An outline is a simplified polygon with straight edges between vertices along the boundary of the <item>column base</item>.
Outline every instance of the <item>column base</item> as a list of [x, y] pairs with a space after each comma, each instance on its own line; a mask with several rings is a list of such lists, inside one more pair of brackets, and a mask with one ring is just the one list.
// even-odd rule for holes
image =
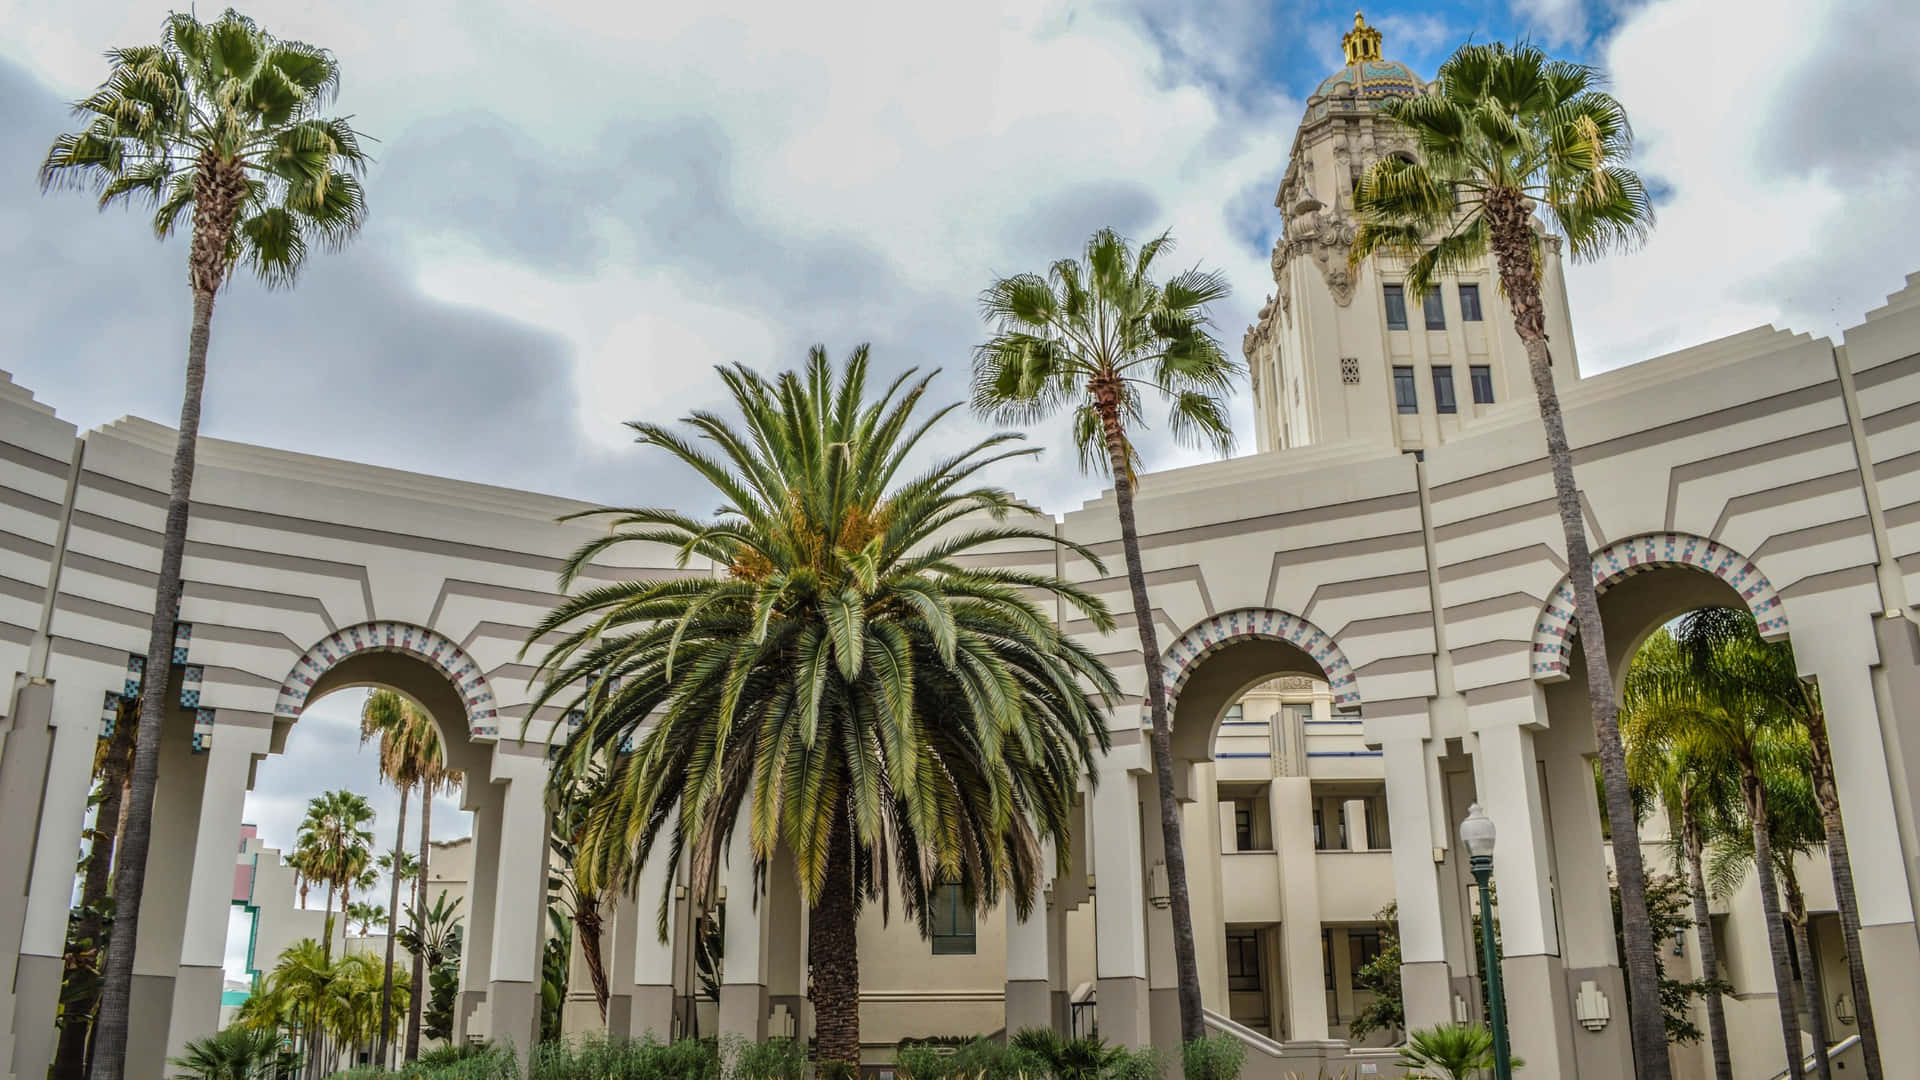
[[767, 1018], [770, 1006], [768, 988], [761, 984], [723, 984], [720, 989], [717, 1028], [720, 1037], [737, 1036], [756, 1042], [764, 1040], [767, 1034]]
[[[1504, 957], [1501, 964], [1508, 1035], [1514, 1055], [1525, 1059], [1528, 1080], [1571, 1080], [1581, 1074], [1576, 1073], [1571, 1031], [1572, 1011], [1562, 960], [1558, 956], [1537, 954]], [[1624, 1024], [1625, 1001], [1619, 1003], [1618, 1015]]]
[[220, 1003], [224, 976], [223, 968], [183, 965], [174, 981], [167, 1042], [167, 1058], [183, 1056], [187, 1042], [213, 1035], [219, 1028]]
[[[1915, 1002], [1920, 1000], [1920, 946], [1913, 923], [1867, 925], [1861, 928], [1861, 948], [1865, 961], [1866, 975], [1874, 1006], [1875, 1026], [1883, 1065], [1920, 1061], [1920, 1027], [1909, 1020]], [[1842, 978], [1826, 988], [1829, 996], [1845, 990], [1851, 997], [1851, 987]]]
[[807, 1000], [804, 995], [786, 994], [774, 995], [770, 994], [768, 1000], [768, 1037], [788, 1035], [786, 1031], [773, 1028], [772, 1023], [780, 1007], [785, 1006], [788, 1015], [791, 1019], [792, 1028], [791, 1037], [804, 1040], [807, 1036]]
[[538, 1039], [540, 1011], [540, 987], [529, 981], [496, 981], [489, 981], [486, 1002], [489, 1015], [487, 1037], [498, 1046], [511, 1046], [524, 1076], [531, 1051]]
[[1135, 1050], [1152, 1044], [1152, 1036], [1147, 983], [1144, 977], [1097, 978], [1096, 985], [1097, 1014], [1101, 1033], [1110, 1044]]
[[1178, 1078], [1181, 1074], [1181, 1021], [1178, 988], [1156, 987], [1150, 989], [1148, 996], [1152, 1041], [1162, 1055], [1163, 1075], [1170, 1078]]
[[[1566, 1017], [1575, 1062], [1580, 1080], [1634, 1080], [1633, 1055], [1630, 1021], [1626, 1008], [1627, 996], [1623, 971], [1617, 966], [1567, 969], [1565, 976], [1568, 1000]], [[1600, 1031], [1590, 1031], [1576, 1017], [1577, 1000], [1584, 982], [1592, 982], [1605, 998], [1611, 1015], [1608, 1023]]]
[[1402, 964], [1402, 994], [1407, 1031], [1411, 1031], [1453, 1022], [1452, 1004], [1453, 991], [1449, 966], [1442, 961]]
[[676, 999], [672, 986], [656, 985], [635, 985], [629, 995], [610, 995], [608, 1006], [607, 1030], [610, 1038], [637, 1040], [650, 1037], [656, 1042], [665, 1043], [672, 1041]]
[[1071, 993], [1064, 989], [1050, 991], [1050, 1011], [1051, 1023], [1054, 1031], [1064, 1036], [1070, 1034], [1071, 1018]]
[[1010, 980], [1005, 983], [1005, 1032], [1010, 1037], [1025, 1029], [1034, 1028], [1054, 1029], [1053, 994], [1046, 980]]
[[175, 979], [171, 976], [137, 974], [133, 975], [129, 1004], [129, 1020], [124, 1073], [126, 1080], [162, 1080], [166, 1075], [166, 1059], [171, 1015], [174, 999]]
[[51, 1064], [58, 1038], [55, 1023], [64, 967], [63, 958], [18, 953], [15, 985], [11, 1071], [15, 1077], [44, 1077]]

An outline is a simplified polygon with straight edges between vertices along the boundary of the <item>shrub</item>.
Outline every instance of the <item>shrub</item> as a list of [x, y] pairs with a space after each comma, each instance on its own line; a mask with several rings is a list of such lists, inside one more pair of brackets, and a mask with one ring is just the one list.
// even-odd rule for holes
[[1098, 1035], [1074, 1038], [1066, 1038], [1047, 1028], [1029, 1028], [1016, 1033], [1010, 1040], [1011, 1045], [1044, 1062], [1052, 1080], [1104, 1080], [1109, 1068], [1122, 1051], [1109, 1045]]
[[1238, 1080], [1245, 1060], [1245, 1046], [1238, 1039], [1226, 1034], [1215, 1034], [1187, 1042], [1182, 1047], [1183, 1074], [1186, 1080]]
[[1149, 1046], [1131, 1050], [1121, 1049], [1115, 1055], [1108, 1068], [1107, 1080], [1161, 1080], [1162, 1074], [1161, 1056], [1156, 1048]]
[[896, 1052], [895, 1072], [897, 1080], [945, 1080], [951, 1069], [953, 1056], [941, 1052], [931, 1045], [921, 1044], [901, 1045]]
[[796, 1040], [782, 1037], [756, 1043], [743, 1041], [736, 1050], [728, 1055], [732, 1059], [734, 1080], [803, 1080], [807, 1064], [805, 1047]]

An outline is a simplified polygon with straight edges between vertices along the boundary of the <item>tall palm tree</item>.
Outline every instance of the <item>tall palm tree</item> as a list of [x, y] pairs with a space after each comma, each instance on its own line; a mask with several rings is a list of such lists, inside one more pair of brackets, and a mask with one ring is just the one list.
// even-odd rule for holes
[[[146, 660], [142, 715], [163, 717], [173, 641], [210, 330], [216, 295], [242, 263], [270, 288], [292, 285], [312, 245], [339, 248], [356, 232], [365, 214], [358, 176], [365, 164], [358, 135], [345, 119], [321, 116], [337, 89], [340, 72], [330, 52], [299, 42], [276, 39], [232, 10], [210, 24], [179, 12], [166, 18], [159, 43], [113, 49], [107, 79], [74, 107], [86, 126], [56, 138], [39, 170], [42, 188], [73, 187], [94, 191], [101, 206], [136, 203], [154, 207], [153, 230], [164, 240], [192, 216], [188, 282], [193, 301], [184, 391]], [[120, 902], [118, 945], [110, 945], [94, 1052], [94, 1074], [115, 1080], [123, 1073], [133, 955], [148, 848], [162, 724], [154, 722], [139, 732], [131, 779], [129, 822], [115, 888]]]
[[94, 824], [87, 836], [89, 844], [76, 921], [69, 934], [70, 947], [62, 994], [59, 1039], [50, 1073], [52, 1080], [81, 1080], [86, 1074], [89, 1041], [99, 1000], [113, 908], [112, 875], [139, 717], [138, 698], [122, 698], [116, 708], [112, 734], [97, 745], [94, 772], [97, 780]]
[[[1680, 722], [1671, 714], [1685, 707], [1684, 699], [1662, 704], [1660, 689], [1685, 682], [1691, 670], [1689, 659], [1664, 628], [1644, 643], [1633, 659], [1624, 684], [1621, 718], [1629, 774], [1634, 790], [1664, 810], [1676, 851], [1686, 871], [1698, 946], [1715, 1080], [1732, 1080], [1732, 1065], [1717, 945], [1711, 926], [1710, 897], [1706, 881], [1705, 852], [1710, 842], [1725, 832], [1740, 832], [1736, 767], [1718, 744], [1704, 740], [1662, 740], [1659, 725]], [[1653, 703], [1642, 701], [1651, 692]]]
[[[434, 753], [423, 765], [417, 784], [421, 797], [421, 821], [413, 906], [416, 911], [426, 911], [430, 872], [432, 809], [434, 796], [457, 787], [463, 780], [462, 771], [447, 768], [443, 753]], [[410, 998], [405, 1058], [409, 1062], [417, 1060], [422, 1026], [423, 999], [427, 996], [424, 989]], [[427, 984], [426, 962], [419, 951], [410, 950], [413, 958], [411, 980], [413, 987], [424, 988]]]
[[348, 906], [347, 917], [348, 921], [359, 925], [359, 936], [364, 937], [369, 936], [373, 923], [384, 921], [388, 918], [388, 911], [386, 907], [370, 901], [358, 901]]
[[1754, 865], [1767, 927], [1789, 1075], [1795, 1080], [1804, 1080], [1799, 1030], [1794, 1004], [1789, 946], [1781, 916], [1766, 778], [1782, 729], [1798, 726], [1763, 697], [1728, 683], [1701, 680], [1684, 664], [1629, 669], [1637, 684], [1633, 692], [1636, 729], [1643, 737], [1678, 753], [1730, 762], [1738, 778], [1742, 805], [1749, 828]]
[[1481, 264], [1490, 252], [1527, 356], [1543, 424], [1575, 605], [1621, 896], [1628, 982], [1633, 1000], [1647, 1004], [1631, 1013], [1635, 1059], [1642, 1080], [1663, 1080], [1670, 1075], [1658, 989], [1657, 957], [1647, 907], [1645, 877], [1580, 500], [1553, 373], [1539, 285], [1544, 234], [1533, 227], [1536, 210], [1555, 229], [1576, 261], [1636, 245], [1651, 227], [1653, 211], [1640, 178], [1622, 164], [1631, 150], [1631, 130], [1620, 102], [1597, 89], [1598, 75], [1585, 65], [1555, 60], [1532, 45], [1468, 44], [1441, 65], [1431, 92], [1386, 102], [1382, 114], [1412, 134], [1419, 160], [1387, 156], [1366, 170], [1354, 197], [1359, 223], [1350, 254], [1355, 266], [1376, 252], [1406, 259], [1405, 288], [1423, 297], [1444, 275]]
[[596, 845], [604, 862], [584, 874], [575, 867], [580, 850], [596, 842], [591, 831], [609, 827], [608, 817], [594, 814], [595, 807], [605, 807], [612, 793], [607, 790], [608, 770], [595, 764], [582, 773], [558, 773], [551, 792], [552, 803], [550, 849], [563, 869], [549, 878], [549, 894], [572, 923], [577, 932], [601, 1019], [605, 1022], [610, 994], [605, 965], [604, 918], [603, 904], [609, 890], [631, 879], [631, 868], [623, 863], [630, 847], [618, 842]]
[[316, 882], [324, 882], [328, 888], [322, 948], [324, 957], [331, 960], [334, 902], [336, 891], [341, 897], [341, 911], [345, 910], [354, 887], [370, 869], [373, 837], [368, 828], [374, 813], [365, 798], [351, 791], [337, 790], [317, 796], [309, 802], [307, 814], [299, 828], [297, 841], [306, 877]]
[[1152, 279], [1155, 260], [1173, 245], [1166, 232], [1136, 249], [1111, 229], [1101, 229], [1088, 240], [1081, 258], [1057, 260], [1044, 275], [1028, 272], [996, 281], [984, 291], [979, 304], [995, 335], [974, 351], [973, 402], [976, 410], [999, 421], [1028, 426], [1070, 406], [1082, 468], [1104, 469], [1112, 477], [1134, 618], [1146, 674], [1152, 754], [1169, 891], [1183, 1043], [1205, 1037], [1179, 804], [1176, 799], [1162, 661], [1140, 551], [1134, 504], [1138, 455], [1132, 431], [1144, 425], [1145, 398], [1167, 399], [1169, 429], [1177, 440], [1226, 454], [1233, 443], [1225, 400], [1243, 369], [1212, 334], [1207, 306], [1230, 295], [1222, 275], [1196, 268], [1177, 273], [1163, 284]]
[[1763, 642], [1750, 611], [1714, 607], [1693, 613], [1680, 624], [1677, 635], [1687, 645], [1697, 676], [1727, 680], [1763, 696], [1797, 719], [1808, 734], [1808, 772], [1820, 815], [1847, 959], [1865, 1070], [1869, 1080], [1881, 1080], [1883, 1073], [1870, 992], [1860, 938], [1860, 913], [1823, 705], [1818, 683], [1800, 677], [1790, 642]]
[[403, 852], [409, 797], [441, 758], [439, 731], [431, 718], [394, 691], [382, 689], [371, 692], [363, 705], [361, 717], [361, 741], [377, 740], [380, 775], [399, 790], [400, 799], [393, 851], [380, 857], [390, 876], [389, 919], [380, 1014], [381, 1024], [375, 1059], [386, 1064], [392, 1033], [392, 970], [395, 956], [397, 923], [400, 916]]
[[[1092, 561], [1093, 552], [1005, 516], [1028, 512], [1003, 488], [968, 485], [989, 464], [1034, 452], [1006, 447], [1021, 436], [1001, 433], [907, 474], [907, 460], [955, 404], [915, 418], [931, 376], [900, 375], [875, 400], [867, 397], [868, 356], [863, 346], [837, 371], [818, 347], [803, 370], [766, 379], [742, 365], [719, 369], [740, 418], [698, 411], [685, 419], [691, 434], [635, 420], [637, 438], [690, 466], [716, 488], [722, 507], [708, 520], [648, 508], [587, 511], [610, 527], [567, 559], [560, 582], [568, 590], [601, 553], [624, 544], [664, 544], [684, 560], [707, 559], [718, 574], [673, 574], [589, 588], [561, 602], [529, 635], [527, 649], [553, 635], [537, 674], [545, 684], [533, 707], [561, 699], [585, 716], [558, 755], [557, 772], [577, 777], [597, 766], [609, 767], [607, 813], [619, 827], [593, 831], [573, 870], [591, 879], [609, 866], [688, 856], [698, 904], [712, 901], [718, 868], [741, 816], [757, 873], [782, 846], [792, 853], [800, 897], [807, 906], [817, 1060], [837, 1069], [857, 1069], [859, 1050], [857, 919], [866, 900], [888, 901], [897, 882], [903, 908], [930, 934], [934, 890], [948, 882], [983, 909], [1006, 897], [1024, 918], [1040, 886], [1043, 838], [1066, 858], [1068, 813], [1079, 781], [1109, 739], [1099, 709], [1118, 689], [1098, 656], [1062, 634], [1039, 601], [1064, 603], [1103, 630], [1114, 624], [1100, 600], [1053, 575], [974, 561], [996, 544], [1063, 545]], [[671, 891], [660, 898], [663, 934]]]

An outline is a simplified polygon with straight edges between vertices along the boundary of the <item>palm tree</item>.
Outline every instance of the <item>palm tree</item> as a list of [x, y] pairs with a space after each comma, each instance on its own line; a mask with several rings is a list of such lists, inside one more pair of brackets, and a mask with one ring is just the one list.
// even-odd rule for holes
[[[1492, 1034], [1487, 1027], [1476, 1024], [1447, 1024], [1409, 1032], [1407, 1041], [1400, 1054], [1400, 1064], [1406, 1067], [1408, 1080], [1478, 1080], [1493, 1073], [1496, 1062]], [[1518, 1069], [1525, 1063], [1517, 1058], [1511, 1058], [1511, 1065]]]
[[345, 912], [353, 887], [370, 871], [372, 835], [367, 827], [373, 817], [373, 811], [363, 796], [345, 790], [335, 790], [310, 800], [307, 814], [299, 829], [297, 842], [305, 877], [317, 883], [324, 882], [328, 889], [322, 949], [324, 956], [330, 960], [333, 928], [334, 896], [337, 891], [341, 896], [341, 910]]
[[1223, 276], [1196, 268], [1180, 272], [1161, 285], [1151, 278], [1155, 259], [1173, 245], [1166, 232], [1134, 249], [1110, 228], [1091, 236], [1080, 259], [1057, 260], [1044, 276], [1031, 272], [997, 280], [983, 292], [980, 304], [996, 335], [974, 351], [973, 403], [977, 411], [1003, 422], [1028, 426], [1070, 405], [1082, 468], [1104, 469], [1112, 477], [1135, 623], [1146, 674], [1152, 754], [1169, 891], [1183, 1043], [1205, 1037], [1179, 804], [1176, 799], [1162, 661], [1140, 553], [1134, 502], [1138, 453], [1130, 430], [1144, 425], [1143, 398], [1160, 397], [1169, 401], [1169, 427], [1176, 440], [1228, 453], [1233, 443], [1225, 402], [1243, 369], [1212, 334], [1207, 306], [1230, 295]]
[[[657, 509], [596, 510], [574, 516], [609, 518], [609, 529], [566, 560], [560, 586], [569, 590], [599, 554], [623, 544], [659, 544], [720, 569], [595, 586], [563, 601], [529, 634], [528, 645], [553, 637], [536, 675], [545, 683], [533, 709], [564, 696], [585, 718], [560, 751], [555, 770], [574, 778], [607, 767], [611, 828], [592, 831], [573, 868], [591, 882], [608, 867], [688, 855], [697, 904], [710, 906], [720, 863], [742, 816], [755, 871], [762, 874], [779, 846], [791, 851], [801, 900], [807, 905], [817, 1059], [837, 1069], [857, 1069], [859, 1050], [857, 919], [866, 900], [887, 900], [896, 881], [904, 909], [930, 934], [934, 890], [949, 882], [983, 910], [1006, 896], [1024, 918], [1040, 886], [1043, 838], [1053, 838], [1064, 860], [1075, 787], [1108, 737], [1098, 710], [1118, 689], [1101, 660], [1059, 630], [1038, 600], [1063, 603], [1104, 631], [1114, 623], [1098, 599], [1049, 573], [970, 563], [970, 558], [1005, 542], [1064, 546], [1092, 561], [1093, 553], [1042, 528], [1006, 523], [1006, 514], [1027, 511], [1000, 487], [968, 486], [983, 467], [1033, 451], [1005, 448], [1021, 436], [1001, 433], [903, 477], [907, 459], [955, 404], [915, 419], [931, 376], [900, 375], [875, 401], [866, 398], [867, 351], [858, 348], [838, 372], [817, 347], [803, 370], [765, 379], [742, 365], [719, 370], [741, 415], [737, 426], [709, 411], [687, 417], [695, 438], [658, 424], [630, 422], [641, 444], [662, 448], [715, 486], [722, 508], [707, 521]], [[662, 933], [672, 892], [661, 896]]]
[[[1725, 832], [1740, 832], [1736, 767], [1719, 745], [1704, 740], [1662, 741], [1657, 728], [1663, 721], [1660, 706], [1648, 708], [1641, 698], [1652, 688], [1657, 704], [1659, 688], [1685, 683], [1692, 666], [1671, 635], [1662, 628], [1635, 655], [1626, 678], [1620, 714], [1630, 779], [1636, 793], [1663, 808], [1676, 850], [1686, 872], [1699, 951], [1703, 993], [1716, 1080], [1732, 1080], [1731, 1050], [1720, 988], [1723, 984], [1711, 917], [1704, 858], [1707, 845]], [[1684, 701], [1673, 701], [1672, 710], [1684, 708]]]
[[[432, 804], [435, 795], [454, 788], [464, 780], [461, 771], [447, 768], [443, 753], [434, 753], [422, 764], [417, 783], [421, 799], [421, 822], [413, 904], [414, 911], [427, 910], [426, 898], [429, 881], [431, 847]], [[425, 992], [413, 994], [410, 1003], [405, 1058], [409, 1063], [418, 1059]], [[421, 952], [414, 951], [411, 981], [414, 987], [426, 987], [427, 974]]]
[[[154, 208], [154, 232], [164, 240], [192, 217], [188, 283], [194, 300], [184, 392], [146, 660], [142, 715], [164, 715], [205, 372], [214, 300], [236, 265], [244, 264], [269, 287], [291, 286], [313, 244], [339, 248], [356, 232], [365, 212], [358, 176], [365, 163], [358, 135], [345, 119], [320, 116], [338, 88], [339, 70], [330, 52], [302, 43], [275, 39], [250, 20], [231, 11], [209, 24], [178, 12], [166, 18], [158, 44], [111, 49], [109, 77], [74, 108], [87, 126], [56, 138], [39, 170], [42, 188], [79, 187], [96, 193], [101, 207], [139, 202]], [[129, 792], [129, 817], [115, 889], [121, 906], [119, 945], [110, 945], [94, 1051], [94, 1074], [115, 1080], [123, 1073], [133, 959], [163, 724], [144, 724], [138, 736]]]
[[1880, 1080], [1883, 1074], [1871, 999], [1860, 938], [1860, 917], [1847, 837], [1838, 793], [1822, 698], [1817, 683], [1800, 677], [1790, 642], [1763, 642], [1750, 611], [1714, 607], [1693, 613], [1682, 622], [1677, 633], [1687, 647], [1697, 676], [1729, 680], [1767, 698], [1805, 726], [1809, 741], [1808, 766], [1813, 795], [1819, 809], [1845, 949], [1865, 1070], [1869, 1080]]
[[183, 1071], [174, 1073], [175, 1080], [272, 1080], [279, 1055], [280, 1042], [277, 1032], [238, 1025], [234, 1025], [205, 1038], [188, 1042], [181, 1057], [170, 1059], [168, 1063]]
[[102, 987], [102, 976], [113, 912], [112, 881], [114, 854], [122, 826], [127, 782], [131, 769], [136, 730], [139, 722], [138, 698], [121, 698], [117, 704], [112, 733], [97, 744], [94, 771], [98, 779], [94, 802], [96, 818], [88, 835], [89, 845], [76, 921], [69, 934], [70, 947], [62, 993], [59, 1040], [50, 1072], [52, 1080], [81, 1080], [86, 1074], [88, 1046]]
[[630, 880], [630, 868], [621, 861], [630, 849], [618, 841], [600, 846], [609, 862], [584, 875], [575, 869], [577, 853], [594, 841], [589, 832], [607, 826], [607, 818], [594, 816], [593, 807], [606, 805], [608, 770], [591, 765], [583, 775], [560, 774], [551, 792], [552, 802], [550, 849], [564, 870], [549, 876], [549, 894], [577, 931], [601, 1019], [605, 1022], [610, 992], [605, 967], [604, 919], [603, 904], [608, 887]]
[[1799, 1028], [1793, 1004], [1789, 948], [1780, 914], [1765, 771], [1781, 729], [1795, 725], [1764, 698], [1726, 682], [1711, 682], [1697, 678], [1688, 666], [1668, 664], [1630, 668], [1636, 729], [1647, 741], [1671, 748], [1668, 752], [1731, 763], [1738, 778], [1742, 805], [1748, 823], [1761, 901], [1769, 934], [1773, 972], [1779, 992], [1779, 1011], [1790, 1076], [1803, 1080]]
[[1431, 92], [1386, 102], [1380, 112], [1412, 134], [1419, 160], [1385, 156], [1366, 171], [1354, 196], [1359, 223], [1350, 256], [1355, 266], [1376, 252], [1406, 259], [1405, 288], [1416, 297], [1433, 290], [1441, 276], [1481, 264], [1490, 251], [1525, 350], [1542, 418], [1574, 599], [1621, 895], [1629, 996], [1647, 1006], [1631, 1011], [1637, 1074], [1645, 1080], [1663, 1080], [1670, 1075], [1658, 991], [1656, 953], [1647, 906], [1645, 879], [1589, 549], [1551, 362], [1539, 285], [1544, 234], [1534, 229], [1535, 210], [1549, 220], [1575, 260], [1591, 259], [1639, 243], [1651, 226], [1654, 213], [1638, 175], [1621, 165], [1631, 150], [1631, 130], [1621, 104], [1596, 88], [1597, 74], [1583, 65], [1551, 59], [1533, 45], [1468, 44], [1441, 65]]
[[[322, 946], [311, 939], [302, 939], [282, 953], [260, 990], [243, 1005], [237, 1023], [251, 1029], [281, 1032], [303, 1044], [309, 1078], [327, 1074], [331, 1061], [348, 1047], [365, 1046], [377, 1034], [379, 990], [383, 982], [379, 962], [363, 952], [330, 959]], [[410, 983], [397, 982], [392, 990], [400, 1001], [411, 996]]]
[[350, 904], [347, 916], [348, 920], [359, 925], [359, 936], [364, 937], [370, 935], [372, 923], [384, 921], [388, 918], [388, 909], [384, 906], [367, 900]]
[[389, 919], [385, 960], [385, 981], [381, 996], [381, 1023], [375, 1058], [385, 1065], [392, 1034], [392, 972], [401, 899], [402, 866], [407, 859], [400, 848], [404, 841], [409, 797], [430, 771], [438, 766], [441, 756], [439, 732], [431, 718], [394, 691], [382, 689], [369, 693], [361, 713], [361, 744], [377, 739], [380, 775], [399, 790], [400, 800], [393, 850], [380, 856], [381, 865], [390, 875]]

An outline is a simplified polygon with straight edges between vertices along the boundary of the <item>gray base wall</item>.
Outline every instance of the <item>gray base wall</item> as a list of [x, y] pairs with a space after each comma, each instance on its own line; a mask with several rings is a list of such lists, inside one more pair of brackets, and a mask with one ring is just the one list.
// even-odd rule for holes
[[182, 966], [175, 980], [170, 1015], [167, 1057], [182, 1056], [187, 1042], [209, 1036], [218, 1031], [224, 972], [220, 967]]
[[1008, 980], [1005, 985], [1005, 1027], [1008, 1037], [1028, 1028], [1047, 1028], [1056, 1030], [1051, 990], [1047, 980]]
[[1106, 1040], [1113, 1045], [1135, 1049], [1151, 1045], [1152, 1041], [1147, 983], [1144, 977], [1097, 978], [1096, 988], [1099, 1027]]
[[125, 1069], [125, 1080], [162, 1080], [166, 1075], [167, 1040], [175, 990], [175, 979], [170, 976], [136, 974], [132, 981]]
[[523, 981], [496, 981], [488, 983], [487, 1000], [490, 1015], [488, 1036], [495, 1044], [512, 1046], [524, 1076], [531, 1050], [537, 1041], [539, 1020], [539, 989], [534, 983]]
[[770, 1008], [768, 988], [761, 984], [723, 984], [720, 989], [717, 1028], [720, 1036], [737, 1035], [753, 1041], [760, 1041], [766, 1038], [767, 1016]]
[[[1570, 969], [1566, 970], [1567, 1009], [1565, 1017], [1571, 1036], [1574, 1059], [1580, 1080], [1634, 1080], [1630, 1023], [1626, 1007], [1627, 999], [1624, 974], [1618, 966]], [[1574, 1015], [1574, 1003], [1578, 997], [1582, 982], [1594, 982], [1607, 1001], [1610, 1015], [1607, 1025], [1598, 1032], [1590, 1032]]]
[[[14, 694], [0, 757], [0, 821], [10, 824], [0, 831], [0, 880], [10, 884], [0, 891], [0, 1066], [12, 1064], [16, 1075], [42, 1076], [46, 1065], [40, 1056], [52, 1054], [51, 1046], [40, 1048], [50, 1037], [52, 997], [45, 1002], [22, 1001], [27, 995], [44, 993], [40, 984], [28, 985], [20, 976], [21, 946], [30, 877], [47, 767], [54, 733], [50, 726], [53, 687], [47, 684], [22, 683], [5, 691]], [[39, 1069], [18, 1067], [25, 1049], [28, 1061], [39, 1062]], [[52, 993], [57, 998], [57, 978]]]
[[56, 1047], [57, 1033], [54, 1027], [64, 965], [61, 958], [21, 954], [17, 958], [15, 981], [15, 1029], [11, 1060], [12, 1074], [17, 1077], [43, 1077], [50, 1066]]
[[650, 1035], [658, 1042], [671, 1042], [676, 998], [672, 986], [633, 986], [631, 994], [613, 994], [608, 997], [607, 1032], [610, 1038], [639, 1039]]
[[[1501, 964], [1508, 1033], [1513, 1053], [1525, 1060], [1527, 1080], [1573, 1080], [1577, 1076], [1571, 1032], [1571, 1006], [1561, 957], [1551, 955], [1505, 956]], [[1625, 1001], [1621, 1000], [1618, 1012], [1624, 1019]]]
[[1451, 1022], [1453, 989], [1450, 970], [1445, 962], [1402, 964], [1402, 992], [1407, 1030], [1415, 1030]]

